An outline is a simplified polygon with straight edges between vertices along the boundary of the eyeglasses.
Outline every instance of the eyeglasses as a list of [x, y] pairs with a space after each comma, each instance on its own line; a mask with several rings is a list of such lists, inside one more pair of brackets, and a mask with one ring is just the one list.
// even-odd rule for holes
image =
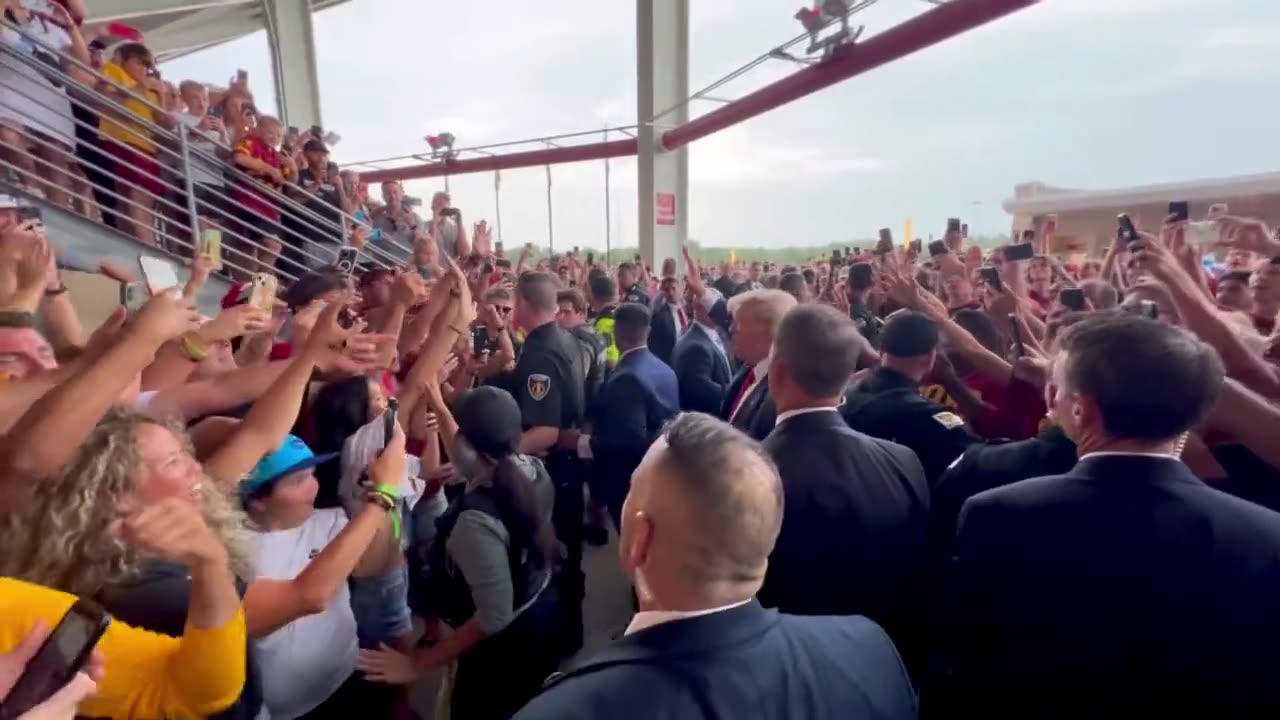
[[501, 314], [506, 315], [510, 314], [513, 310], [512, 306], [495, 305], [495, 310]]

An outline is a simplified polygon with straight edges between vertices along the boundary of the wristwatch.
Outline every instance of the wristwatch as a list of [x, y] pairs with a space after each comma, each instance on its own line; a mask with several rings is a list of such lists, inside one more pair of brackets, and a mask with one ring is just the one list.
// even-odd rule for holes
[[46, 297], [51, 297], [63, 294], [69, 290], [65, 283], [59, 282], [58, 286], [54, 288], [46, 288], [44, 293]]

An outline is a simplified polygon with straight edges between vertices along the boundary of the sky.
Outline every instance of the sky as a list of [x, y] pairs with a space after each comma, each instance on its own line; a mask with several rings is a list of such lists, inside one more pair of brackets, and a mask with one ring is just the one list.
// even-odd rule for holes
[[[1280, 4], [1265, 0], [1047, 0], [1030, 8], [699, 141], [690, 148], [689, 235], [704, 245], [777, 247], [848, 242], [912, 220], [917, 235], [940, 234], [948, 216], [961, 216], [978, 234], [1007, 232], [1011, 221], [1000, 205], [1017, 183], [1036, 180], [1060, 187], [1100, 189], [1276, 170], [1280, 149], [1280, 50]], [[453, 131], [460, 147], [636, 123], [635, 1], [505, 0], [461, 2], [434, 0], [351, 0], [314, 16], [324, 124], [344, 137], [332, 153], [339, 164], [426, 151], [425, 134]], [[800, 32], [793, 15], [801, 0], [691, 0], [690, 87], [699, 89]], [[556, 246], [603, 247], [606, 223], [603, 162], [553, 166], [552, 214]], [[166, 63], [165, 77], [224, 84], [238, 67], [249, 71], [258, 104], [265, 111], [276, 105], [264, 32]], [[548, 242], [546, 171], [533, 168], [503, 172], [501, 198], [502, 239], [509, 245]], [[616, 248], [636, 244], [636, 161], [622, 158], [611, 162], [612, 242]], [[451, 178], [453, 200], [471, 220], [496, 218], [493, 175], [477, 174]], [[921, 0], [882, 0], [854, 18], [868, 37], [931, 7]], [[715, 93], [720, 97], [738, 97], [798, 69], [791, 63], [772, 61]], [[407, 192], [428, 198], [443, 180], [408, 182]], [[694, 117], [717, 106], [701, 100], [690, 105]]]

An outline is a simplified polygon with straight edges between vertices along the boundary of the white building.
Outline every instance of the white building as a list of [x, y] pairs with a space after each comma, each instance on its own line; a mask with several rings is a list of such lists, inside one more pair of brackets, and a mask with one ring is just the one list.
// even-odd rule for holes
[[1261, 218], [1273, 226], [1280, 224], [1280, 171], [1223, 178], [1214, 178], [1136, 187], [1101, 190], [1081, 190], [1052, 187], [1038, 182], [1023, 183], [1015, 187], [1014, 197], [1004, 201], [1003, 207], [1014, 216], [1014, 231], [1042, 228], [1049, 215], [1057, 215], [1057, 226], [1049, 253], [1063, 256], [1086, 254], [1100, 258], [1116, 232], [1116, 214], [1127, 212], [1141, 228], [1156, 228], [1166, 218], [1170, 201], [1188, 201], [1192, 219], [1203, 218], [1212, 203], [1226, 203], [1230, 214]]

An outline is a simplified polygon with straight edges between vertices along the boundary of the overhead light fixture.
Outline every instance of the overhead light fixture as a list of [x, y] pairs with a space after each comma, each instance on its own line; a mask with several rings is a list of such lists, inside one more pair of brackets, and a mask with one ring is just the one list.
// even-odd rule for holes
[[[839, 46], [853, 43], [861, 34], [864, 28], [860, 27], [855, 31], [851, 30], [849, 17], [855, 9], [853, 0], [818, 0], [815, 7], [799, 9], [794, 16], [801, 23], [809, 37], [810, 43], [807, 49], [808, 54], [821, 53], [825, 59]], [[834, 20], [839, 22], [839, 30], [825, 37], [821, 36], [822, 30]]]
[[454, 158], [456, 154], [453, 148], [455, 141], [455, 137], [452, 133], [446, 132], [430, 135], [425, 138], [432, 150], [432, 154], [433, 158], [446, 160]]

